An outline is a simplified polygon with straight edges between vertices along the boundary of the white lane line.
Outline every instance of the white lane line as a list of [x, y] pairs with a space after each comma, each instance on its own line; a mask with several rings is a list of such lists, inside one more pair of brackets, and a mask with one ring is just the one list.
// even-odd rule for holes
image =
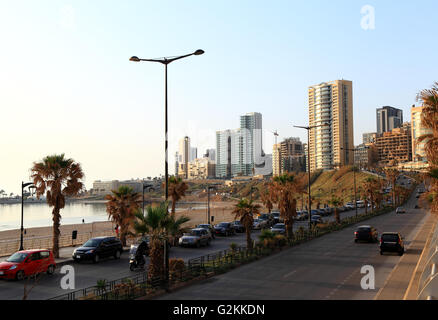
[[287, 278], [292, 275], [296, 273], [298, 271], [295, 270], [283, 276], [285, 278]]

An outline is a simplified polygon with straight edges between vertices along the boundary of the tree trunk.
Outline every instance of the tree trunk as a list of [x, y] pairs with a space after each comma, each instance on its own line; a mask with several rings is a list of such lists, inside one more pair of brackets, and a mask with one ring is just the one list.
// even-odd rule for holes
[[176, 208], [175, 210], [176, 206], [176, 202], [175, 199], [172, 199], [172, 207], [171, 212], [172, 216], [175, 216], [175, 212]]
[[340, 217], [339, 212], [337, 207], [335, 207], [335, 218], [337, 223], [340, 224]]
[[150, 261], [148, 273], [148, 278], [150, 279], [158, 277], [162, 278], [164, 275], [164, 249], [162, 241], [161, 241], [157, 239], [153, 239], [151, 244], [150, 255]]
[[59, 231], [60, 223], [60, 216], [59, 212], [60, 210], [58, 204], [58, 199], [57, 197], [56, 204], [52, 210], [53, 230], [53, 247], [52, 251], [53, 251], [54, 258], [59, 258], [59, 245], [60, 229]]

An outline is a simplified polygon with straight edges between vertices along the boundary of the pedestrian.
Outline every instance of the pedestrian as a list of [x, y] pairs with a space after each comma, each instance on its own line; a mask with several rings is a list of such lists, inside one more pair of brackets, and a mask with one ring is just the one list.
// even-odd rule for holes
[[115, 228], [116, 236], [119, 237], [119, 227], [117, 224]]
[[85, 220], [83, 218], [82, 221], [83, 225], [85, 222]]

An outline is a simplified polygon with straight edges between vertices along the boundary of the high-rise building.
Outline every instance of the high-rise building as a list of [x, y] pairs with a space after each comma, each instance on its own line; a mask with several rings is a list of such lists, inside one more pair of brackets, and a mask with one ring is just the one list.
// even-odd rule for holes
[[391, 131], [396, 128], [400, 128], [403, 123], [403, 111], [399, 109], [389, 106], [384, 106], [383, 108], [378, 108], [376, 112], [377, 128], [377, 133], [380, 134]]
[[178, 173], [180, 177], [187, 179], [188, 177], [188, 164], [191, 160], [191, 155], [190, 138], [187, 136], [180, 140], [179, 145], [179, 149], [178, 153], [179, 157], [179, 162]]
[[188, 179], [205, 179], [214, 178], [215, 176], [215, 163], [209, 159], [207, 158], [203, 158], [201, 159], [196, 159], [190, 162], [188, 168]]
[[415, 107], [415, 104], [411, 109], [411, 126], [412, 134], [411, 132], [412, 138], [412, 160], [415, 162], [426, 162], [427, 160], [425, 151], [424, 147], [427, 140], [420, 142], [419, 143], [418, 138], [424, 135], [432, 133], [432, 129], [428, 129], [422, 126], [422, 122], [421, 118], [424, 107], [420, 106], [421, 107]]
[[281, 144], [274, 144], [273, 149], [272, 157], [273, 161], [273, 166], [272, 164], [273, 170], [273, 176], [279, 176], [281, 173]]
[[197, 153], [197, 148], [195, 147], [190, 147], [190, 153], [189, 162], [193, 161], [198, 158]]
[[216, 162], [216, 149], [207, 149], [205, 155], [204, 153], [204, 158], [207, 158], [214, 162]]
[[232, 130], [226, 130], [222, 131], [216, 131], [216, 144], [217, 148], [216, 149], [217, 153], [216, 166], [216, 177], [221, 178], [231, 178], [231, 138]]
[[328, 126], [318, 127], [310, 130], [310, 144], [309, 148], [310, 158], [310, 171], [314, 171], [319, 169], [328, 170], [341, 166], [353, 164], [354, 158], [353, 152], [347, 149], [354, 149], [353, 120], [353, 97], [352, 82], [347, 80], [336, 80], [309, 87], [309, 126], [319, 126], [328, 123]]
[[251, 161], [256, 165], [262, 164], [264, 155], [262, 143], [262, 114], [255, 112], [240, 116], [240, 120], [241, 126], [239, 127], [243, 130], [248, 130], [251, 136], [252, 143], [250, 147], [251, 155]]

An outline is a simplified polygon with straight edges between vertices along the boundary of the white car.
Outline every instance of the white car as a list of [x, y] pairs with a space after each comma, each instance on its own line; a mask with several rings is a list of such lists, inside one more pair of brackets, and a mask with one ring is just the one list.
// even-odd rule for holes
[[399, 214], [406, 213], [406, 210], [404, 208], [400, 207], [399, 206], [396, 210], [396, 214]]

